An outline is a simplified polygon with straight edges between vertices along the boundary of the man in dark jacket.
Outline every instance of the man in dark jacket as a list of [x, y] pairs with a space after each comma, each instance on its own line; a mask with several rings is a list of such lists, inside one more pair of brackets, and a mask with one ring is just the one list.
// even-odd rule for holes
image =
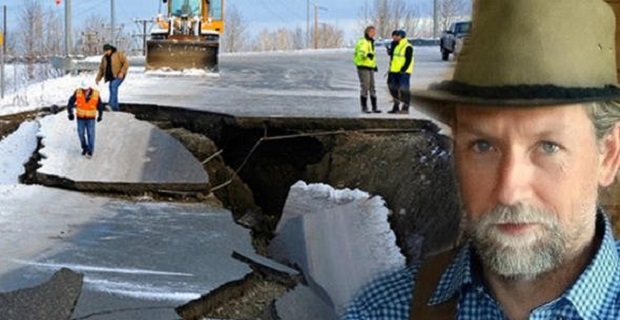
[[88, 158], [92, 157], [95, 145], [95, 118], [99, 123], [102, 119], [103, 111], [103, 104], [100, 98], [99, 91], [90, 87], [84, 80], [70, 98], [67, 105], [68, 111], [68, 119], [72, 122], [75, 118], [73, 111], [75, 107], [77, 118], [77, 131], [82, 150], [82, 154]]
[[119, 111], [118, 94], [118, 89], [124, 80], [126, 76], [129, 66], [128, 61], [124, 53], [108, 43], [103, 46], [105, 53], [102, 59], [99, 67], [99, 71], [96, 77], [96, 83], [99, 84], [100, 79], [104, 78], [105, 82], [109, 82], [109, 86], [110, 94], [108, 104], [113, 111]]
[[[414, 61], [413, 54], [413, 47], [406, 37], [406, 33], [402, 30], [397, 30], [393, 35], [393, 41], [389, 53], [391, 57], [388, 78], [388, 86], [393, 99], [393, 108], [387, 113], [400, 113], [407, 114], [409, 109], [410, 99], [410, 77], [413, 70]], [[399, 108], [402, 102], [402, 109]]]

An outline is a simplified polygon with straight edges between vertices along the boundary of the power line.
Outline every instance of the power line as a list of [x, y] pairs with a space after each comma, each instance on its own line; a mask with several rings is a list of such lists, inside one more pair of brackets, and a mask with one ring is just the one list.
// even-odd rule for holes
[[77, 11], [77, 14], [82, 14], [82, 12], [95, 12], [99, 11], [94, 9], [105, 4], [105, 2], [107, 2], [110, 0], [99, 0], [99, 1], [93, 4], [94, 3], [88, 3], [82, 2], [78, 4], [73, 5], [73, 1], [72, 3], [73, 11], [72, 16], [73, 14], [74, 16]]
[[[266, 3], [262, 1], [259, 4], [262, 8], [274, 17], [277, 18], [281, 22], [287, 24], [291, 23], [291, 21], [287, 18], [284, 17], [280, 14], [270, 7], [267, 6], [267, 3]], [[235, 1], [232, 0], [229, 0], [228, 3], [230, 4]]]
[[260, 2], [260, 3], [265, 10], [269, 11], [272, 15], [276, 17], [282, 22], [287, 24], [291, 22], [288, 19], [284, 18], [279, 14], [271, 8], [267, 6], [265, 2]]
[[297, 10], [293, 10], [292, 8], [288, 6], [288, 4], [282, 0], [275, 0], [278, 2], [284, 7], [288, 10], [289, 13], [292, 13], [298, 17], [298, 18], [305, 19], [305, 17], [301, 16], [298, 12]]

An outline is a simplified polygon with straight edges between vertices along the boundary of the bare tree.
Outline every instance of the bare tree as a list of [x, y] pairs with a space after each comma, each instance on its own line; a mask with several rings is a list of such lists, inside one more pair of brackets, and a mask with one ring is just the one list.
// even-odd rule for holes
[[439, 0], [439, 25], [441, 30], [449, 29], [448, 28], [452, 22], [463, 19], [471, 14], [471, 0]]
[[276, 50], [291, 50], [293, 46], [293, 36], [292, 31], [283, 27], [282, 27], [278, 29], [277, 29], [273, 35], [274, 36], [272, 36], [275, 41], [275, 46]]
[[318, 48], [338, 48], [343, 47], [344, 43], [344, 31], [341, 29], [333, 25], [325, 23], [321, 23], [318, 29], [318, 36], [317, 40]]
[[268, 29], [264, 28], [258, 35], [253, 42], [252, 46], [252, 50], [255, 51], [271, 51], [275, 50], [275, 41], [274, 41], [272, 33], [270, 33]]
[[404, 0], [372, 0], [372, 6], [366, 1], [360, 9], [359, 18], [359, 23], [360, 30], [369, 25], [375, 26], [378, 38], [389, 38], [393, 30], [402, 29], [411, 35], [415, 35], [418, 28], [419, 20], [419, 10]]
[[300, 27], [296, 27], [292, 35], [292, 49], [294, 50], [298, 50], [306, 48], [306, 41], [305, 39], [306, 35], [304, 30]]
[[51, 55], [60, 53], [60, 45], [62, 38], [56, 30], [62, 30], [62, 27], [58, 27], [58, 21], [63, 21], [49, 9], [46, 10], [40, 0], [25, 0], [22, 5], [19, 17], [18, 26], [16, 36], [16, 44], [20, 55], [23, 56], [27, 64], [27, 75], [30, 80], [35, 79], [35, 62]]
[[226, 21], [226, 27], [222, 39], [222, 45], [225, 52], [236, 52], [245, 50], [248, 42], [247, 37], [247, 21], [235, 5], [231, 5], [227, 10]]
[[[263, 29], [253, 41], [251, 47], [253, 51], [298, 50], [306, 47], [304, 32], [300, 27], [292, 29], [282, 27], [272, 32], [267, 29]], [[325, 23], [321, 23], [317, 35], [318, 35], [317, 42], [318, 48], [338, 48], [344, 46], [344, 31], [338, 27]], [[313, 36], [315, 30], [311, 30]]]
[[42, 53], [46, 56], [61, 55], [64, 51], [64, 46], [62, 45], [64, 42], [64, 20], [61, 13], [58, 10], [48, 9], [43, 13], [42, 19], [45, 26], [42, 31], [43, 35], [43, 44]]
[[78, 30], [77, 37], [76, 39], [80, 39], [75, 52], [89, 56], [100, 54], [104, 43], [106, 42], [106, 36], [109, 32], [106, 32], [106, 20], [101, 14], [92, 14], [83, 23], [81, 30]]

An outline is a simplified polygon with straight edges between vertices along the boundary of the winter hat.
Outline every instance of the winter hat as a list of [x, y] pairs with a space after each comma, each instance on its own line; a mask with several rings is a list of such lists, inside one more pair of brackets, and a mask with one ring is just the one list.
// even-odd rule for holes
[[397, 32], [396, 30], [396, 35], [400, 36], [402, 38], [406, 38], [406, 32], [403, 30], [398, 30]]
[[111, 50], [114, 48], [111, 44], [106, 43], [106, 44], [103, 45], [103, 49], [104, 51]]
[[615, 17], [611, 7], [602, 0], [563, 0], [559, 1], [537, 0], [475, 0], [473, 6], [471, 35], [465, 40], [457, 61], [452, 80], [432, 85], [426, 90], [412, 91], [412, 100], [423, 111], [443, 122], [450, 123], [455, 104], [501, 106], [534, 106], [572, 104], [616, 99], [620, 98], [616, 70], [615, 31]]

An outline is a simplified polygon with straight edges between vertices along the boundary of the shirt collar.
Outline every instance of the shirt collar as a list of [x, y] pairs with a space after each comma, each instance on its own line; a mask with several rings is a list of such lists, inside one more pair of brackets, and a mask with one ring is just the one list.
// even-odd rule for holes
[[[584, 319], [589, 319], [595, 312], [599, 310], [610, 285], [619, 262], [618, 254], [610, 223], [606, 215], [602, 210], [597, 210], [596, 233], [597, 238], [602, 235], [602, 242], [594, 257], [572, 287], [565, 292], [563, 297], [572, 302], [579, 313]], [[450, 300], [464, 288], [471, 285], [482, 286], [480, 282], [474, 279], [473, 271], [473, 249], [469, 241], [459, 251], [453, 261], [442, 275], [436, 289], [428, 302], [429, 305], [435, 305]]]
[[442, 303], [450, 299], [459, 292], [462, 287], [473, 284], [471, 259], [472, 251], [471, 244], [468, 242], [464, 247], [460, 249], [455, 258], [441, 277], [437, 287], [434, 292], [429, 301], [428, 305], [434, 305]]
[[609, 220], [603, 211], [599, 209], [599, 214], [597, 215], [596, 230], [597, 236], [603, 235], [600, 246], [592, 260], [574, 284], [564, 293], [563, 297], [572, 303], [582, 318], [587, 319], [592, 319], [598, 310], [600, 310], [614, 278], [619, 261], [618, 253]]

